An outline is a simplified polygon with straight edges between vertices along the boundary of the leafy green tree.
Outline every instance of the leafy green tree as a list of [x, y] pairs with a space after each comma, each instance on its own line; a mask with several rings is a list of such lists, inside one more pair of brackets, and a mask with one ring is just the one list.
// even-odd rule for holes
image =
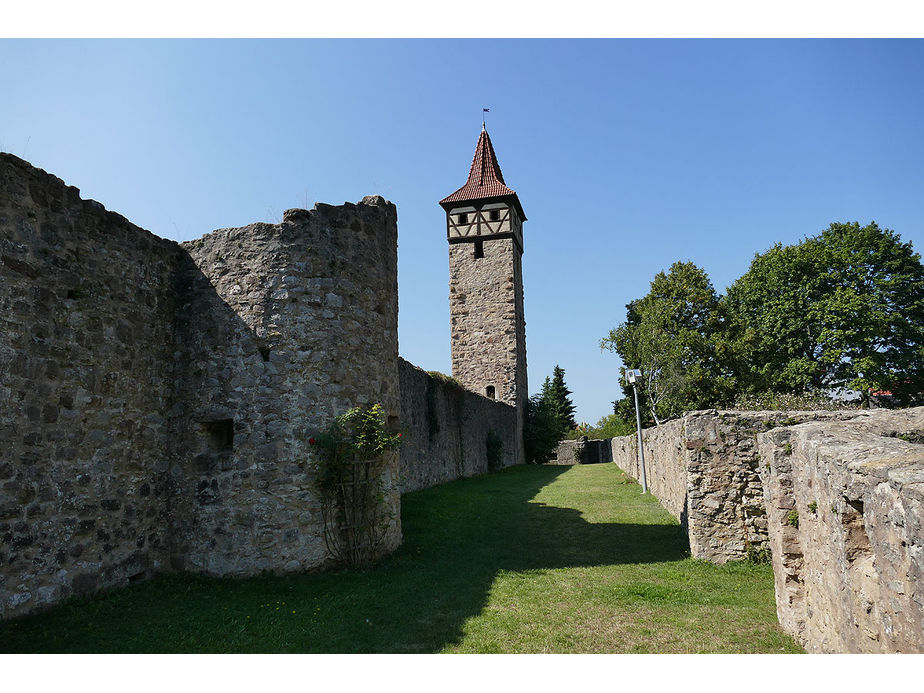
[[909, 243], [902, 243], [898, 235], [873, 223], [863, 227], [856, 223], [833, 223], [822, 233], [790, 247], [777, 244], [765, 253], [756, 255], [748, 272], [732, 285], [722, 303], [728, 317], [723, 351], [743, 386], [750, 392], [769, 391], [799, 393], [823, 392], [838, 388], [855, 389], [866, 397], [870, 390], [889, 390], [905, 405], [924, 401], [924, 265]]
[[[636, 416], [634, 406], [634, 399], [630, 388], [626, 387], [625, 383], [622, 383], [623, 390], [629, 390], [628, 394], [621, 398], [612, 402], [613, 408], [613, 416], [624, 421], [633, 434], [636, 430]], [[648, 427], [655, 422], [651, 414], [647, 398], [641, 397], [639, 401], [639, 413], [643, 428]]]
[[[627, 304], [627, 320], [601, 340], [601, 348], [617, 352], [626, 366], [642, 370], [644, 381], [642, 387], [647, 411], [658, 425], [662, 419], [676, 416], [686, 410], [713, 406], [730, 398], [733, 391], [733, 381], [719, 356], [716, 337], [723, 325], [719, 299], [705, 271], [690, 262], [675, 262], [666, 273], [660, 272], [654, 277], [649, 294]], [[623, 389], [631, 404], [632, 394], [631, 387], [623, 383]]]

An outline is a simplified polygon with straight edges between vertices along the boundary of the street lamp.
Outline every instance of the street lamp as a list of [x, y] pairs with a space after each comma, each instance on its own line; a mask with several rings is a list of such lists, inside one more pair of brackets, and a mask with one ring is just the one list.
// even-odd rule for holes
[[625, 374], [627, 382], [632, 385], [634, 397], [637, 425], [638, 445], [638, 451], [641, 473], [643, 494], [648, 492], [645, 464], [641, 423], [636, 384], [642, 377], [642, 371], [635, 369], [628, 369]]

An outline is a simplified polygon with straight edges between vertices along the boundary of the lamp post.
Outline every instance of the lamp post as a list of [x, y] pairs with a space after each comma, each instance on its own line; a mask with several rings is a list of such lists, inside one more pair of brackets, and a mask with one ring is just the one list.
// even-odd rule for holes
[[632, 385], [634, 396], [635, 408], [637, 424], [638, 448], [639, 461], [641, 472], [643, 494], [648, 492], [643, 443], [642, 431], [636, 383], [642, 376], [641, 371], [636, 369], [627, 369], [626, 374], [627, 382]]

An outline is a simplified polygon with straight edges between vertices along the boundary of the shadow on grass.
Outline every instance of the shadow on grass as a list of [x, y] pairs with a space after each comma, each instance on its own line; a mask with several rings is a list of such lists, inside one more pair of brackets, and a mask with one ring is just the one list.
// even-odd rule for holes
[[568, 567], [674, 561], [688, 556], [686, 536], [678, 525], [664, 524], [664, 516], [648, 509], [653, 524], [598, 524], [587, 522], [577, 510], [529, 502], [569, 467], [521, 467], [405, 495], [402, 500], [403, 546], [393, 555], [372, 570], [289, 576], [266, 576], [243, 580], [213, 579], [188, 575], [165, 576], [141, 585], [0, 626], [0, 651], [177, 652], [435, 652], [460, 640], [466, 620], [482, 611], [499, 571], [529, 572]]

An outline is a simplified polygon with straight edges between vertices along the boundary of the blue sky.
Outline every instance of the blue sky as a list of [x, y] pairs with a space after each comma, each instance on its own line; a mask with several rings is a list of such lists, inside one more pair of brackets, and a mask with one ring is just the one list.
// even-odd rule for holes
[[598, 348], [600, 338], [625, 318], [625, 303], [646, 293], [652, 276], [679, 259], [704, 267], [719, 292], [746, 271], [754, 253], [819, 232], [833, 221], [875, 221], [924, 249], [924, 40], [904, 40], [333, 40], [109, 41], [0, 39], [0, 149], [25, 158], [159, 236], [186, 241], [218, 228], [280, 219], [284, 210], [381, 194], [397, 204], [399, 219], [399, 337], [401, 355], [423, 368], [449, 372], [448, 257], [443, 212], [436, 202], [464, 183], [481, 126], [481, 108], [489, 107], [487, 123], [506, 182], [518, 193], [526, 213], [524, 267], [530, 392], [535, 392], [556, 363], [564, 367], [579, 418], [592, 423], [611, 410], [610, 402], [618, 395], [619, 358]]

